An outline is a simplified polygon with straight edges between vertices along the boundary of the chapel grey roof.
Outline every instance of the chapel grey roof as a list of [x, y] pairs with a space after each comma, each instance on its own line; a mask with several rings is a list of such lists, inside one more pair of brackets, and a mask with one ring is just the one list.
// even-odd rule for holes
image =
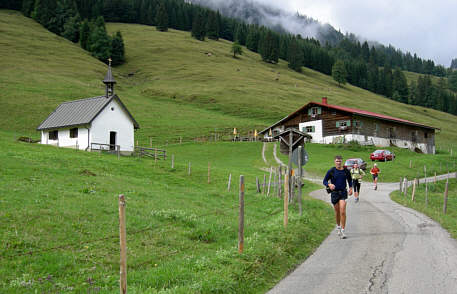
[[127, 113], [127, 115], [131, 118], [135, 128], [139, 128], [138, 124], [122, 102], [116, 95], [110, 96], [112, 97], [100, 96], [61, 103], [38, 127], [37, 130], [44, 130], [90, 124], [101, 111], [114, 99], [119, 102]]

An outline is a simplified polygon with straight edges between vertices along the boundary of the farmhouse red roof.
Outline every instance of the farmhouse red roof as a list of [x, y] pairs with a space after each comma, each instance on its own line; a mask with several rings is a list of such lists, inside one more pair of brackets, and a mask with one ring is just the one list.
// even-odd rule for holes
[[[263, 130], [259, 133], [263, 133], [271, 128], [292, 117], [299, 112], [313, 104], [332, 109], [338, 110], [355, 114], [363, 116], [378, 118], [378, 119], [391, 121], [409, 125], [411, 125], [431, 129], [439, 129], [434, 127], [406, 120], [385, 115], [358, 109], [328, 104], [326, 103], [321, 103], [312, 101], [308, 103], [294, 112], [277, 122]], [[324, 101], [325, 102], [325, 98]]]

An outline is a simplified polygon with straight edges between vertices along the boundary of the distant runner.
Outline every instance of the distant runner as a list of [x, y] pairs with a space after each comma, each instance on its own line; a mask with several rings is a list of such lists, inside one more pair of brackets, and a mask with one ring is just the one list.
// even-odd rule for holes
[[[342, 239], [346, 238], [345, 232], [346, 216], [346, 200], [348, 196], [352, 195], [352, 180], [350, 172], [342, 166], [342, 157], [338, 155], [339, 156], [335, 156], [335, 166], [328, 170], [324, 178], [323, 183], [327, 190], [331, 195], [331, 201], [334, 207], [336, 222], [336, 229], [338, 234]], [[349, 185], [349, 192], [347, 191], [347, 187], [346, 183], [350, 184]], [[330, 179], [331, 183], [328, 183]]]
[[365, 176], [365, 172], [360, 168], [359, 168], [357, 163], [356, 162], [353, 166], [352, 170], [351, 168], [352, 185], [354, 190], [355, 202], [357, 203], [359, 200], [359, 196], [361, 183], [362, 181], [362, 177]]
[[376, 162], [373, 167], [370, 171], [371, 175], [372, 174], [374, 186], [374, 190], [377, 190], [377, 186], [378, 174], [380, 173], [380, 169], [378, 168]]

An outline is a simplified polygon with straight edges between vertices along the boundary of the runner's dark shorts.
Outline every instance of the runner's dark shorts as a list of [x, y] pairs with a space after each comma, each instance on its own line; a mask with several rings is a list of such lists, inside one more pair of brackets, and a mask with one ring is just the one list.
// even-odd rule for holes
[[378, 179], [378, 174], [372, 174], [373, 179], [374, 181], [377, 177]]
[[337, 191], [332, 191], [331, 196], [331, 201], [333, 205], [337, 204], [339, 201], [340, 200], [346, 200], [347, 198], [347, 191], [345, 190], [341, 190]]
[[358, 192], [358, 193], [360, 192], [360, 188], [361, 184], [358, 180], [353, 180], [353, 186], [354, 192]]

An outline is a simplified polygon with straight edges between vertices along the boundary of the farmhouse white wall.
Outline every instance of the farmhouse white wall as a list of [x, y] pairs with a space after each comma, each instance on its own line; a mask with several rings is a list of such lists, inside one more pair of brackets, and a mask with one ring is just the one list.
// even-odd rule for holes
[[322, 142], [323, 138], [323, 133], [322, 120], [316, 120], [314, 121], [309, 121], [301, 123], [299, 123], [299, 130], [302, 132], [307, 133], [306, 131], [306, 127], [309, 126], [314, 126], [314, 131], [313, 133], [309, 133], [312, 137], [311, 143], [318, 143]]
[[93, 121], [91, 126], [90, 135], [91, 140], [90, 143], [95, 143], [110, 144], [110, 132], [116, 132], [116, 145], [120, 145], [120, 151], [134, 151], [134, 125], [130, 118], [121, 106], [113, 99]]

